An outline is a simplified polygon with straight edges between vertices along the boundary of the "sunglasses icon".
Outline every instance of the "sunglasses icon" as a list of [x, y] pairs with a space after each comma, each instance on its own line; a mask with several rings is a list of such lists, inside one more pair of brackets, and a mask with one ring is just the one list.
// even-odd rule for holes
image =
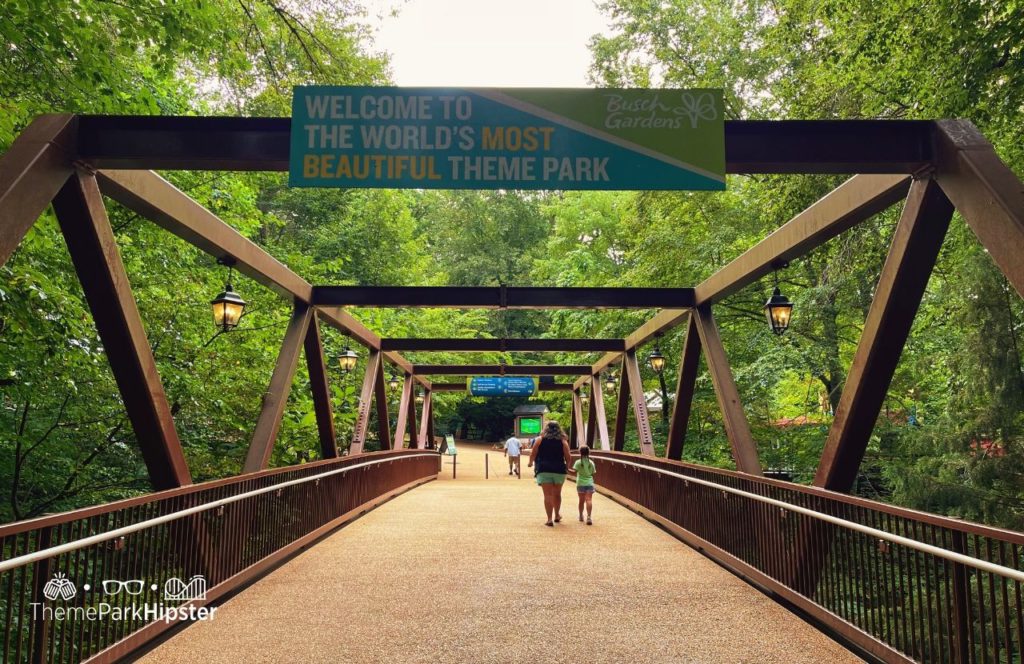
[[141, 594], [145, 588], [145, 584], [143, 580], [129, 580], [125, 581], [113, 580], [105, 580], [101, 583], [105, 595], [116, 595], [123, 591], [128, 594], [133, 596]]

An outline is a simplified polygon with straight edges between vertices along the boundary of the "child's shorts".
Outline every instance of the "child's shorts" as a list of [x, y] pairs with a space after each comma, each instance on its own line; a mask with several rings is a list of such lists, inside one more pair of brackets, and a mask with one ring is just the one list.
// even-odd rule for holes
[[588, 486], [577, 486], [577, 492], [580, 494], [595, 493], [595, 486], [592, 485]]

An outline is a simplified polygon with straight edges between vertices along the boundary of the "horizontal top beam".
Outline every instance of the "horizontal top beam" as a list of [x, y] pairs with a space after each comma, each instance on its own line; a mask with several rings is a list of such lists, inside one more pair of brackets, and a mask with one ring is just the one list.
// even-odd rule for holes
[[415, 364], [413, 368], [413, 375], [453, 375], [464, 376], [487, 375], [569, 375], [576, 376], [589, 374], [591, 365], [437, 365]]
[[525, 287], [402, 286], [316, 286], [313, 290], [313, 304], [320, 306], [333, 306], [425, 308], [552, 309], [643, 309], [692, 307], [694, 294], [692, 288], [633, 288]]
[[[97, 168], [288, 171], [290, 118], [269, 118], [123, 116], [79, 116], [78, 158]], [[932, 121], [900, 120], [794, 120], [786, 121], [725, 121], [726, 173], [914, 173], [933, 161]]]
[[503, 339], [395, 338], [385, 338], [380, 341], [382, 350], [431, 352], [432, 351], [455, 352], [601, 352], [617, 350], [625, 350], [625, 341], [621, 339]]
[[[467, 386], [465, 382], [435, 383], [432, 386], [431, 390], [435, 392], [462, 392], [467, 391]], [[573, 391], [573, 385], [568, 383], [549, 383], [545, 384], [538, 384], [538, 391], [542, 392], [559, 391]]]

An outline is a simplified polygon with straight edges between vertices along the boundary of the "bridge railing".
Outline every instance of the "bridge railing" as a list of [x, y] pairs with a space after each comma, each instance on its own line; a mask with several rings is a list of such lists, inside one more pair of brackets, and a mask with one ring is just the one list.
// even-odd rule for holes
[[662, 524], [720, 563], [779, 596], [872, 655], [886, 661], [959, 662], [1021, 662], [1024, 631], [1022, 583], [1024, 579], [1024, 535], [795, 484], [667, 460], [620, 453], [595, 451], [599, 487]]
[[364, 454], [259, 472], [157, 493], [105, 505], [0, 526], [0, 662], [52, 662], [111, 661], [129, 654], [181, 620], [210, 619], [209, 603], [249, 581], [331, 529], [406, 488], [437, 477], [438, 455], [420, 450], [400, 450]]

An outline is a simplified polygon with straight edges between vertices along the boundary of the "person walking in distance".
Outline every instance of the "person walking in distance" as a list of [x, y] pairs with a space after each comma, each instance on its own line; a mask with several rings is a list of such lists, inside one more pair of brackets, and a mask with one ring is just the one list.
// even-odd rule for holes
[[531, 450], [529, 466], [537, 465], [536, 483], [542, 488], [547, 519], [545, 525], [550, 527], [561, 520], [561, 491], [571, 459], [571, 455], [567, 439], [557, 422], [548, 422], [540, 439]]
[[504, 453], [508, 459], [509, 467], [509, 475], [520, 476], [520, 467], [521, 445], [520, 440], [513, 435], [505, 441], [504, 448]]
[[596, 472], [596, 467], [590, 456], [590, 448], [584, 445], [579, 448], [580, 457], [573, 465], [573, 469], [576, 474], [576, 484], [579, 501], [579, 522], [584, 522], [584, 508], [586, 508], [586, 525], [592, 525], [592, 499], [595, 491], [594, 476]]

